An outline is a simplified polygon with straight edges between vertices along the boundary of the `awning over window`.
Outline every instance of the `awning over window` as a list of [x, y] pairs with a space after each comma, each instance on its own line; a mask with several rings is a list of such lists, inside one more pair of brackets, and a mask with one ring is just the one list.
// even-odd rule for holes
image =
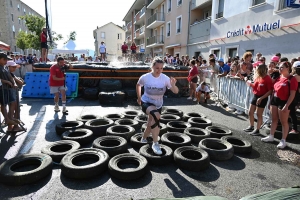
[[170, 45], [165, 47], [166, 49], [170, 48], [177, 47], [181, 46], [181, 44], [172, 44], [174, 45]]
[[10, 46], [6, 44], [5, 43], [0, 41], [0, 50], [9, 51], [10, 51]]

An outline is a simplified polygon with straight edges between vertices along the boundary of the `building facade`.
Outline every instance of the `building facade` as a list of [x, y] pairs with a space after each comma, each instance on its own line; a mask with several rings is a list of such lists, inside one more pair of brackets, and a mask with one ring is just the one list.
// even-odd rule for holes
[[123, 44], [125, 40], [125, 32], [122, 27], [111, 22], [109, 23], [104, 25], [100, 27], [96, 27], [98, 28], [93, 31], [95, 41], [94, 46], [95, 44], [95, 53], [96, 55], [100, 55], [99, 48], [102, 41], [105, 43], [106, 47], [107, 59], [111, 61], [119, 56], [122, 56], [122, 52], [121, 47]]
[[25, 20], [22, 20], [18, 17], [26, 15], [33, 15], [37, 16], [42, 17], [41, 15], [25, 4], [22, 1], [18, 0], [1, 0], [0, 3], [0, 41], [2, 41], [7, 44], [10, 45], [11, 52], [15, 52], [21, 54], [25, 53], [26, 54], [33, 53], [31, 54], [37, 53], [35, 54], [39, 55], [40, 51], [32, 50], [33, 49], [28, 49], [24, 52], [16, 46], [16, 38], [18, 34], [18, 32], [22, 30], [22, 31], [27, 32], [28, 30], [25, 23]]
[[259, 52], [269, 60], [275, 53], [280, 52], [282, 56], [291, 59], [300, 55], [300, 48], [295, 42], [300, 36], [300, 8], [286, 8], [287, 0], [225, 0], [192, 0], [190, 30], [188, 46], [188, 51], [190, 56], [201, 55], [207, 59], [210, 53], [214, 54], [219, 58], [223, 58], [226, 60], [230, 57], [239, 56], [241, 57], [245, 52], [249, 51], [255, 54]]
[[167, 53], [174, 55], [178, 54], [183, 55], [187, 54], [187, 43], [188, 37], [190, 0], [136, 0], [131, 7], [124, 18], [125, 24], [124, 29], [126, 33], [126, 40], [129, 45], [134, 41], [138, 47], [138, 52], [145, 52], [146, 55], [152, 57], [157, 56], [161, 56]]

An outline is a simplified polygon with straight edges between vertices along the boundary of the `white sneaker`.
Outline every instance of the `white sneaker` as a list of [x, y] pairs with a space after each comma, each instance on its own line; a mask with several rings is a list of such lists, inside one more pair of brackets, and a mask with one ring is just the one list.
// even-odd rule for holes
[[282, 139], [278, 145], [277, 144], [277, 148], [282, 149], [284, 149], [287, 145], [286, 146], [286, 141]]
[[63, 113], [67, 113], [69, 111], [65, 108], [67, 107], [63, 107], [62, 113], [63, 111]]
[[153, 143], [152, 148], [153, 152], [158, 155], [161, 155], [162, 153], [160, 146], [158, 143]]
[[273, 142], [274, 140], [274, 136], [273, 135], [269, 135], [266, 137], [261, 139], [261, 141], [266, 142]]
[[59, 106], [60, 105], [55, 105], [54, 110], [55, 112], [59, 112], [60, 111]]
[[186, 98], [189, 100], [193, 98], [191, 97]]
[[145, 139], [142, 137], [140, 141], [142, 143], [148, 143], [147, 139]]
[[243, 114], [243, 112], [239, 110], [236, 110], [234, 113], [238, 115], [239, 115]]
[[194, 98], [193, 101], [197, 101], [197, 98]]

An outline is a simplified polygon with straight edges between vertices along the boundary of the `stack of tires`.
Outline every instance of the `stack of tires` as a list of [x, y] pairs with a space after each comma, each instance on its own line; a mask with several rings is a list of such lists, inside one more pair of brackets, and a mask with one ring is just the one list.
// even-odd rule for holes
[[125, 94], [122, 90], [122, 84], [120, 80], [110, 79], [104, 79], [100, 81], [99, 86], [100, 91], [98, 96], [99, 102], [102, 105], [108, 104], [109, 105], [118, 105], [122, 104], [125, 99]]
[[[213, 125], [211, 121], [204, 115], [200, 113], [184, 113], [177, 109], [164, 109], [161, 116], [162, 123], [160, 123], [161, 131], [158, 139], [162, 151], [162, 155], [156, 155], [151, 148], [153, 140], [151, 134], [147, 139], [147, 143], [141, 143], [142, 133], [147, 127], [147, 117], [138, 111], [131, 110], [116, 114], [111, 114], [101, 117], [97, 115], [89, 114], [79, 116], [76, 121], [68, 121], [55, 125], [56, 133], [61, 136], [62, 140], [50, 143], [41, 149], [41, 154], [27, 154], [16, 157], [5, 162], [0, 166], [0, 181], [7, 184], [16, 185], [22, 185], [31, 183], [45, 177], [52, 172], [52, 163], [60, 165], [62, 174], [67, 177], [77, 179], [84, 179], [93, 177], [102, 174], [107, 168], [112, 177], [119, 179], [126, 180], [138, 179], [149, 172], [148, 164], [157, 165], [166, 165], [174, 161], [182, 169], [193, 171], [201, 171], [207, 169], [210, 165], [210, 160], [217, 160], [221, 161], [231, 159], [234, 153], [250, 153], [252, 149], [250, 142], [233, 136], [231, 130], [223, 126]], [[16, 173], [14, 172], [22, 166], [28, 167], [28, 165], [34, 165], [35, 169]], [[139, 156], [128, 152], [129, 146], [139, 152]], [[125, 168], [130, 164], [130, 169]]]

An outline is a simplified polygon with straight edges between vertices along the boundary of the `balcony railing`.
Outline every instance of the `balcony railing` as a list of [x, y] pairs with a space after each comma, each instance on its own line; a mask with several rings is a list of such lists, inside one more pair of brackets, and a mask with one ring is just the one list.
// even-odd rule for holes
[[137, 29], [134, 34], [134, 38], [139, 37], [140, 33], [140, 29]]
[[140, 31], [140, 33], [138, 34], [143, 34], [145, 31], [145, 26], [143, 26], [139, 29]]
[[140, 17], [144, 15], [146, 10], [146, 6], [144, 6], [140, 11]]
[[216, 14], [216, 19], [224, 17], [223, 16], [223, 12], [220, 12]]
[[156, 35], [158, 36], [154, 36], [147, 39], [147, 45], [158, 44], [164, 44], [164, 39], [163, 35]]
[[148, 24], [149, 25], [156, 21], [165, 21], [164, 13], [163, 13], [157, 12], [159, 13], [156, 13], [153, 15], [147, 20]]
[[127, 35], [127, 40], [128, 42], [131, 41], [131, 35], [129, 35], [128, 37]]
[[132, 26], [132, 22], [130, 22], [125, 26], [127, 27], [127, 31], [130, 31]]
[[189, 44], [200, 42], [203, 42], [209, 40], [210, 33], [211, 27], [211, 18], [207, 18], [209, 19], [205, 19], [194, 24], [190, 25], [190, 29]]

